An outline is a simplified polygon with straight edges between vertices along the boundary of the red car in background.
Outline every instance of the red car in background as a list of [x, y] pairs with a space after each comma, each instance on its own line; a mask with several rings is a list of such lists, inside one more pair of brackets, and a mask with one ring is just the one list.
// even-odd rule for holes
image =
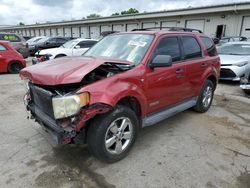
[[18, 73], [22, 68], [26, 67], [26, 62], [23, 58], [23, 56], [14, 49], [10, 44], [10, 42], [6, 41], [0, 41], [0, 72]]

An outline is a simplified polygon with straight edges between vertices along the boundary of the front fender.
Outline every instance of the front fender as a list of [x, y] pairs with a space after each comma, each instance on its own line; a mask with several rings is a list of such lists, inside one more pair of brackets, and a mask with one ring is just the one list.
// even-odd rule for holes
[[89, 85], [85, 87], [78, 91], [79, 93], [82, 92], [86, 91], [90, 93], [90, 105], [98, 103], [101, 103], [109, 105], [113, 107], [123, 98], [126, 97], [133, 97], [137, 99], [139, 103], [141, 108], [142, 115], [143, 117], [146, 113], [146, 98], [144, 94], [143, 87], [139, 80], [137, 81], [133, 80], [133, 82], [122, 81], [118, 79], [116, 80], [110, 81], [113, 80], [108, 78]]

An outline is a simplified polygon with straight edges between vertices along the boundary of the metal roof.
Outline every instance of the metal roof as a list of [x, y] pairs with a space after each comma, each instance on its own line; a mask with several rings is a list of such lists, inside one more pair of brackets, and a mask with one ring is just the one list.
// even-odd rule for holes
[[242, 3], [237, 3], [223, 4], [207, 6], [193, 7], [178, 9], [160, 11], [150, 12], [140, 13], [125, 15], [121, 15], [105, 17], [86, 19], [67, 21], [54, 22], [37, 24], [18, 26], [14, 26], [2, 27], [1, 30], [8, 29], [23, 29], [32, 28], [49, 27], [53, 27], [75, 25], [79, 25], [99, 23], [111, 22], [122, 21], [137, 21], [143, 19], [157, 18], [166, 17], [180, 16], [187, 15], [203, 14], [208, 13], [231, 12], [235, 12], [245, 10], [250, 10], [250, 2], [240, 2]]

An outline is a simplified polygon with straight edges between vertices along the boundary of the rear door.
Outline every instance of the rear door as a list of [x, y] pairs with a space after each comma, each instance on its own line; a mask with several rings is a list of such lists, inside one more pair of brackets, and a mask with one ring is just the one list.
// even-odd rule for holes
[[181, 37], [183, 53], [184, 55], [184, 59], [186, 63], [187, 79], [188, 77], [189, 86], [190, 92], [189, 90], [188, 96], [191, 97], [196, 96], [198, 91], [201, 87], [202, 81], [202, 77], [204, 73], [208, 67], [209, 66], [207, 60], [206, 62], [205, 56], [203, 53], [202, 47], [200, 45], [196, 37], [195, 36], [187, 35], [188, 36], [183, 36]]
[[148, 69], [148, 72], [146, 73], [147, 85], [147, 91], [148, 109], [147, 113], [151, 113], [155, 111], [160, 110], [167, 107], [178, 103], [185, 99], [188, 89], [187, 89], [186, 70], [185, 62], [182, 61], [181, 53], [180, 40], [178, 36], [171, 36], [161, 38], [152, 55], [150, 61], [152, 61], [156, 55], [170, 55], [173, 60], [173, 65], [169, 67], [163, 67], [151, 69]]

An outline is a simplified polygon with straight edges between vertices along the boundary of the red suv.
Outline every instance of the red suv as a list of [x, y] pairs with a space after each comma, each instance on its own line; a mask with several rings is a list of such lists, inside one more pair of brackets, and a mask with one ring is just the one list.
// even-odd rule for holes
[[10, 42], [6, 41], [1, 41], [0, 39], [0, 72], [18, 73], [22, 68], [26, 67], [26, 62], [23, 58], [23, 56], [19, 53], [11, 46]]
[[155, 124], [179, 112], [192, 108], [198, 112], [207, 112], [212, 102], [214, 91], [216, 87], [220, 70], [220, 60], [217, 54], [215, 46], [212, 40], [204, 34], [192, 32], [142, 31], [124, 33], [118, 33], [107, 36], [86, 52], [83, 57], [67, 57], [57, 59], [29, 67], [21, 71], [20, 78], [28, 80], [28, 86], [29, 90], [25, 97], [27, 108], [33, 118], [44, 127], [47, 131], [53, 135], [54, 141], [58, 144], [81, 143], [87, 143], [89, 150], [100, 159], [107, 162], [115, 162], [125, 157], [135, 141], [140, 128]]

